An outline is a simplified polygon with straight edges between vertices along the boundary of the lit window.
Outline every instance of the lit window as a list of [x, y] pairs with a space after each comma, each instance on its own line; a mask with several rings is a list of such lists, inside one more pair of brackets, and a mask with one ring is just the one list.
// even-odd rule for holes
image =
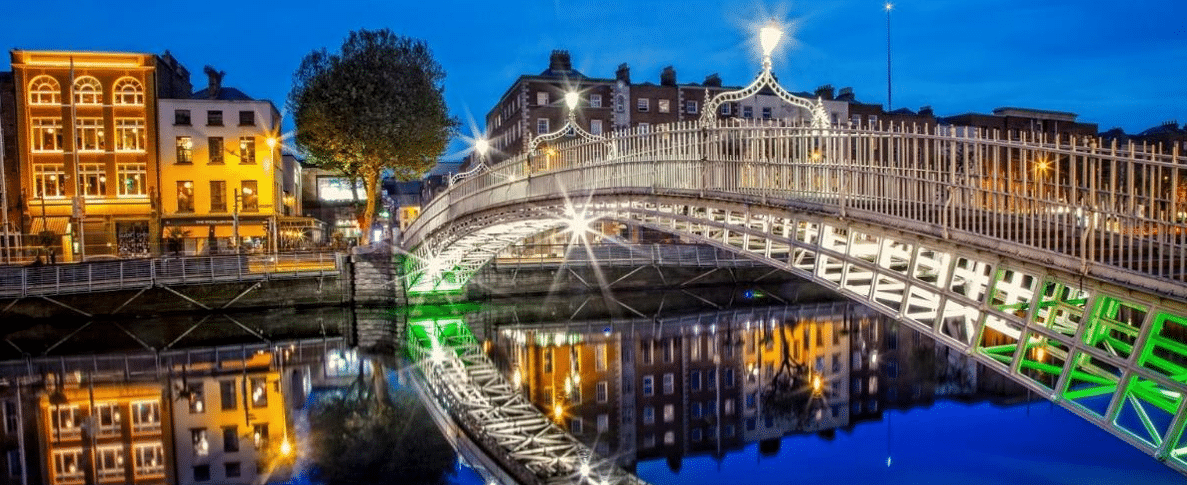
[[[258, 212], [259, 208], [258, 201], [257, 181], [253, 180], [243, 180], [241, 183], [241, 195], [242, 201], [241, 210], [244, 212]], [[263, 398], [266, 400], [266, 393]]]
[[63, 164], [33, 164], [33, 171], [35, 196], [39, 198], [43, 198], [64, 197], [64, 177], [65, 173]]
[[590, 94], [589, 99], [589, 108], [598, 108], [602, 107], [602, 99], [601, 95], [597, 94]]
[[144, 90], [142, 84], [136, 79], [129, 77], [119, 78], [115, 83], [113, 90], [114, 100], [114, 104], [121, 105], [144, 105]]
[[692, 114], [696, 114], [698, 111], [698, 101], [686, 101], [685, 109], [687, 113]]
[[52, 430], [55, 437], [71, 437], [81, 435], [81, 415], [78, 406], [55, 406], [52, 412]]
[[675, 436], [674, 431], [667, 431], [664, 435], [664, 445], [673, 445], [675, 442]]
[[[191, 414], [200, 414], [205, 412], [204, 387], [204, 382], [189, 383], [186, 390], [188, 395], [188, 409]], [[191, 197], [192, 195], [192, 188], [191, 190]]]
[[141, 401], [131, 403], [133, 432], [146, 432], [159, 431], [161, 423], [159, 402], [155, 401]]
[[145, 149], [144, 135], [145, 131], [145, 123], [143, 119], [135, 118], [116, 118], [115, 122], [116, 140], [116, 151], [131, 152], [143, 152]]
[[31, 118], [32, 140], [32, 152], [61, 152], [63, 149], [62, 122], [62, 118]]
[[544, 106], [549, 104], [549, 93], [545, 91], [538, 91], [536, 94], [536, 104], [539, 106]]
[[[600, 343], [595, 345], [595, 369], [598, 371], [605, 371], [607, 368], [607, 349], [606, 344]], [[594, 121], [600, 121], [599, 119]]]
[[61, 88], [59, 82], [51, 76], [42, 75], [34, 78], [29, 85], [29, 92], [28, 96], [30, 105], [61, 105]]
[[135, 458], [135, 475], [138, 478], [145, 477], [160, 476], [165, 473], [165, 453], [158, 442], [143, 445], [138, 445], [133, 448], [133, 458]]
[[668, 373], [663, 375], [663, 392], [666, 396], [674, 393], [674, 374]]
[[241, 164], [252, 164], [256, 163], [255, 137], [241, 137], [239, 143], [239, 155]]
[[114, 446], [105, 446], [97, 448], [98, 473], [99, 479], [103, 481], [120, 478], [124, 477], [124, 466], [123, 445], [116, 445]]
[[545, 134], [549, 132], [549, 119], [545, 118], [538, 118], [537, 123], [537, 134]]
[[209, 455], [209, 441], [206, 429], [204, 428], [197, 428], [195, 429], [191, 429], [191, 439], [193, 446], [193, 452], [195, 457], [201, 457]]
[[644, 396], [652, 396], [654, 393], [654, 376], [648, 375], [643, 377], [643, 382], [642, 386]]
[[78, 118], [76, 121], [76, 143], [79, 151], [103, 151], [105, 148], [105, 134], [102, 118]]
[[85, 470], [82, 464], [82, 448], [74, 448], [76, 449], [59, 450], [55, 450], [53, 454], [54, 470], [54, 483], [81, 483], [84, 479]]
[[135, 196], [147, 195], [147, 171], [145, 163], [121, 163], [117, 165], [117, 177], [120, 182], [118, 190], [118, 195]]
[[176, 163], [181, 164], [188, 164], [192, 163], [193, 153], [193, 146], [192, 137], [186, 136], [176, 137]]
[[267, 423], [261, 423], [253, 425], [253, 442], [256, 449], [260, 449], [267, 444], [269, 436], [269, 429]]
[[97, 79], [91, 76], [79, 76], [74, 83], [74, 100], [76, 104], [85, 105], [101, 105], [103, 100], [102, 97], [102, 85]]
[[177, 181], [177, 212], [194, 212], [194, 186], [192, 181]]
[[639, 112], [645, 112], [649, 111], [649, 99], [645, 98], [639, 98], [637, 101], [637, 108]]
[[106, 195], [106, 183], [107, 179], [105, 165], [93, 163], [84, 163], [80, 165], [80, 175], [84, 188], [84, 195], [91, 197], [100, 197]]
[[552, 372], [553, 366], [553, 353], [551, 348], [547, 348], [543, 350], [543, 372], [547, 374]]
[[[658, 99], [657, 102], [657, 108], [659, 113], [670, 113], [670, 101], [666, 99]], [[640, 111], [647, 111], [641, 104]]]

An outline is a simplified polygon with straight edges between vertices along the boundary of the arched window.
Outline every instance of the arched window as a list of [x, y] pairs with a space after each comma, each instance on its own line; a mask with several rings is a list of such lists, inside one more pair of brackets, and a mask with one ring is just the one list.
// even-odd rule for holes
[[113, 95], [114, 99], [114, 104], [125, 105], [144, 105], [144, 90], [142, 84], [136, 79], [129, 77], [124, 77], [117, 80], [114, 85]]
[[51, 76], [45, 75], [35, 77], [30, 83], [28, 93], [30, 105], [61, 105], [61, 88], [59, 82]]
[[98, 105], [102, 104], [102, 88], [101, 84], [96, 78], [89, 76], [79, 76], [74, 83], [74, 99], [76, 104], [91, 105]]

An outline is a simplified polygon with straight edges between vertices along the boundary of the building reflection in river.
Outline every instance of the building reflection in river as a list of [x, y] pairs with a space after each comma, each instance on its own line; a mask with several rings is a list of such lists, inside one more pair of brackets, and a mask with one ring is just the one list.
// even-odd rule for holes
[[104, 356], [38, 358], [0, 364], [0, 483], [65, 485], [115, 483], [140, 484], [246, 484], [284, 481], [289, 476], [294, 448], [292, 417], [315, 387], [336, 387], [358, 376], [359, 359], [340, 339], [318, 339], [292, 342]]
[[825, 436], [868, 420], [880, 420], [884, 408], [903, 409], [932, 403], [941, 395], [961, 399], [1010, 399], [1026, 392], [1002, 378], [979, 379], [977, 364], [871, 310], [847, 302], [810, 305], [736, 309], [670, 318], [572, 324], [529, 324], [501, 326], [492, 343], [493, 351], [506, 359], [509, 379], [556, 421], [603, 456], [612, 457], [629, 470], [638, 462], [662, 457], [676, 470], [685, 456], [708, 455], [719, 457], [757, 441], [765, 452], [777, 451], [783, 436], [794, 433], [816, 433]]

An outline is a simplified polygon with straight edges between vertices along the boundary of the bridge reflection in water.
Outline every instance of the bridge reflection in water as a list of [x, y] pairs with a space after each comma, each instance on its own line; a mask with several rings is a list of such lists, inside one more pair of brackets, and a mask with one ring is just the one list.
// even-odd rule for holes
[[[995, 476], [1027, 481], [1032, 462], [1075, 462], [1110, 477], [1142, 472], [1153, 483], [1176, 483], [1183, 477], [1060, 408], [1043, 406], [1029, 419], [1030, 407], [1043, 400], [1015, 380], [877, 312], [855, 304], [834, 302], [754, 307], [754, 300], [735, 306], [664, 304], [665, 296], [647, 294], [657, 315], [650, 318], [615, 318], [590, 309], [588, 302], [552, 297], [543, 309], [530, 300], [510, 308], [495, 306], [474, 313], [409, 319], [410, 341], [424, 359], [439, 362], [425, 367], [439, 373], [450, 358], [440, 352], [462, 355], [455, 370], [470, 368], [470, 378], [445, 377], [430, 386], [440, 395], [446, 381], [454, 388], [452, 411], [474, 421], [463, 426], [490, 454], [499, 455], [498, 446], [510, 446], [530, 470], [540, 463], [552, 473], [541, 482], [604, 483], [634, 478], [614, 472], [600, 457], [645, 480], [668, 482], [677, 479], [686, 459], [698, 469], [698, 481], [729, 481], [737, 466], [730, 456], [812, 455], [828, 468], [859, 458], [840, 454], [826, 442], [864, 451], [886, 445], [876, 465], [858, 464], [848, 473], [833, 469], [826, 473], [843, 482], [889, 467], [925, 477], [968, 477], [968, 471], [919, 460], [929, 450], [957, 455], [984, 448], [1022, 462], [1013, 463], [964, 457], [949, 462], [994, 469]], [[919, 441], [892, 440], [888, 420], [917, 408], [932, 408], [961, 422], [928, 422], [936, 431], [918, 430], [919, 414], [900, 434]], [[1005, 436], [996, 429], [978, 429], [979, 423], [993, 423], [999, 414], [1020, 417]], [[961, 429], [968, 434], [951, 443], [926, 438], [928, 433], [952, 437], [939, 429]], [[1085, 463], [1083, 455], [1118, 457], [1114, 463]], [[781, 458], [765, 466], [764, 475], [776, 480]], [[578, 471], [584, 462], [603, 472], [588, 479]], [[547, 317], [556, 310], [587, 315], [571, 319]], [[555, 456], [533, 455], [539, 450], [562, 450]], [[512, 425], [533, 429], [530, 433], [510, 432]], [[818, 440], [793, 440], [796, 435], [816, 435]], [[1090, 437], [1093, 445], [1067, 446]], [[906, 459], [896, 462], [892, 443]], [[883, 432], [870, 443], [870, 428]], [[494, 408], [517, 410], [496, 416]], [[1052, 469], [1066, 472], [1069, 466], [1055, 464]], [[737, 289], [716, 289], [720, 293], [737, 293]], [[565, 431], [577, 444], [556, 432]], [[971, 446], [982, 437], [989, 442]]]

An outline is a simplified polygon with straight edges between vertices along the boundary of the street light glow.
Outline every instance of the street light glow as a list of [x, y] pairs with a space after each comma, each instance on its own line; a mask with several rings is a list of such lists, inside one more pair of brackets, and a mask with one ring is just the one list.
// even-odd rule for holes
[[484, 138], [478, 138], [474, 144], [474, 148], [477, 153], [481, 156], [485, 156], [489, 150], [489, 142]]
[[886, 11], [890, 11], [892, 10], [894, 6], [892, 3], [888, 2], [886, 3], [885, 3], [884, 7]]
[[279, 141], [275, 138], [277, 137], [271, 137], [271, 136], [266, 138], [266, 142], [267, 146], [271, 149], [275, 148], [278, 142]]
[[769, 57], [777, 46], [783, 35], [782, 30], [772, 24], [762, 28], [760, 31], [760, 41], [764, 56]]
[[579, 96], [576, 92], [570, 91], [565, 93], [564, 97], [565, 103], [569, 110], [573, 110], [577, 107], [579, 100]]
[[283, 456], [289, 456], [292, 452], [292, 446], [288, 439], [282, 441], [280, 447], [280, 451]]

